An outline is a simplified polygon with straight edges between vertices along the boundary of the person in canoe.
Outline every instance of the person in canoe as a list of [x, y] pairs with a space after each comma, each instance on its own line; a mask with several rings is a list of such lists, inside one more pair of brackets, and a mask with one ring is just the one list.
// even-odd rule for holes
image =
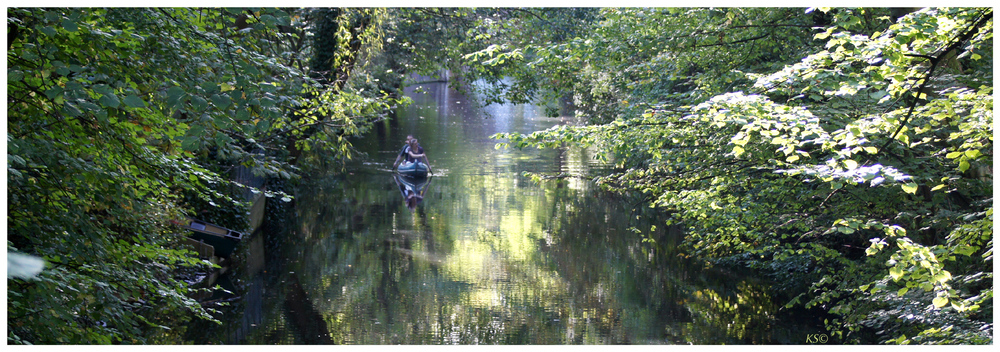
[[414, 138], [409, 141], [409, 149], [406, 156], [406, 165], [417, 163], [422, 163], [426, 167], [426, 171], [432, 175], [433, 171], [425, 154], [423, 148], [419, 144], [418, 139]]
[[409, 143], [413, 138], [413, 134], [408, 134], [404, 143], [404, 145], [401, 149], [393, 165], [392, 169], [395, 170], [398, 165], [407, 158], [409, 150]]

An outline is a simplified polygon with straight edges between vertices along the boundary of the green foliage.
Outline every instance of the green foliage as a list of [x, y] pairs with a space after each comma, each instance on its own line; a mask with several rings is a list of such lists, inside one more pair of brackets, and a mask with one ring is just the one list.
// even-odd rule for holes
[[[821, 308], [840, 316], [827, 327], [843, 341], [911, 343], [989, 343], [992, 338], [985, 326], [992, 323], [992, 237], [992, 10], [980, 8], [924, 9], [893, 20], [885, 9], [606, 9], [588, 36], [551, 44], [549, 48], [564, 48], [572, 59], [531, 61], [532, 46], [497, 43], [468, 57], [485, 67], [501, 67], [498, 57], [533, 65], [566, 62], [579, 73], [577, 83], [557, 87], [570, 90], [592, 125], [562, 126], [529, 134], [499, 133], [500, 146], [551, 148], [569, 144], [601, 146], [601, 158], [616, 165], [617, 171], [595, 180], [608, 190], [643, 194], [651, 205], [673, 214], [671, 223], [687, 227], [686, 247], [716, 264], [743, 265], [770, 271], [797, 268], [779, 276], [808, 281], [810, 286], [784, 285], [796, 297], [791, 303]], [[547, 80], [551, 71], [535, 71], [535, 81]], [[914, 311], [932, 311], [916, 320], [907, 316]]]
[[[211, 320], [210, 312], [186, 296], [193, 290], [181, 279], [187, 273], [212, 266], [179, 246], [183, 235], [170, 221], [188, 214], [222, 219], [233, 228], [245, 227], [246, 205], [231, 196], [227, 171], [242, 164], [258, 175], [290, 179], [297, 169], [287, 161], [289, 139], [293, 144], [349, 151], [348, 137], [362, 133], [370, 122], [380, 118], [385, 103], [376, 97], [363, 95], [346, 83], [325, 85], [311, 78], [304, 61], [312, 52], [307, 11], [282, 9], [88, 8], [12, 8], [8, 10], [8, 249], [44, 258], [48, 267], [34, 278], [8, 278], [8, 343], [26, 344], [179, 343], [181, 323], [192, 315]], [[336, 33], [350, 45], [334, 48], [337, 57], [358, 57], [378, 37], [370, 33]], [[289, 200], [283, 193], [267, 193]], [[368, 18], [376, 25], [380, 16]]]
[[496, 82], [506, 76], [513, 82], [491, 90], [490, 94], [516, 102], [529, 101], [537, 94], [548, 103], [570, 92], [578, 113], [595, 122], [609, 122], [620, 114], [639, 114], [648, 107], [668, 103], [679, 105], [691, 104], [749, 82], [752, 71], [778, 68], [774, 64], [792, 59], [812, 45], [801, 33], [807, 33], [817, 16], [804, 16], [796, 9], [732, 8], [728, 9], [634, 8], [610, 8], [594, 12], [572, 13], [560, 17], [573, 20], [575, 30], [552, 30], [551, 33], [566, 33], [570, 35], [538, 35], [536, 31], [547, 28], [548, 22], [539, 23], [530, 17], [522, 23], [506, 24], [520, 40], [494, 36], [499, 42], [466, 56], [471, 72], [490, 77]]
[[[521, 102], [534, 101], [536, 92], [548, 93], [547, 100], [559, 98], [557, 91], [550, 89], [573, 80], [574, 70], [548, 64], [534, 65], [543, 60], [553, 61], [557, 60], [548, 46], [556, 41], [568, 40], [584, 34], [599, 10], [591, 8], [401, 8], [389, 10], [384, 48], [378, 61], [386, 70], [374, 73], [384, 91], [394, 94], [399, 87], [413, 83], [409, 80], [410, 74], [416, 73], [425, 76], [440, 76], [446, 71], [452, 75], [449, 84], [461, 91], [472, 88], [484, 94], [483, 104], [507, 101]], [[545, 71], [551, 75], [559, 74], [565, 81], [537, 75], [536, 71]], [[526, 47], [508, 52], [505, 48]], [[495, 45], [495, 41], [509, 41]], [[560, 72], [547, 71], [550, 67]], [[526, 60], [533, 61], [524, 66]]]
[[373, 61], [379, 68], [372, 73], [381, 91], [400, 97], [399, 88], [414, 82], [408, 81], [413, 73], [428, 76], [436, 76], [444, 69], [460, 70], [459, 63], [448, 59], [460, 55], [460, 46], [466, 36], [466, 31], [474, 20], [469, 9], [441, 8], [388, 8], [383, 34], [382, 50]]

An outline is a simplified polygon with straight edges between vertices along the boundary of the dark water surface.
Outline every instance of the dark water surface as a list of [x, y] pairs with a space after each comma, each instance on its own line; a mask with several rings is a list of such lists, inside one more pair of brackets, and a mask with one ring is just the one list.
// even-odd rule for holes
[[[589, 181], [602, 168], [585, 149], [497, 150], [489, 136], [500, 131], [530, 132], [573, 121], [567, 118], [544, 118], [540, 108], [521, 105], [493, 105], [479, 110], [466, 98], [442, 84], [420, 85], [428, 94], [409, 92], [416, 102], [354, 145], [368, 155], [347, 165], [347, 175], [331, 170], [328, 175], [314, 175], [297, 190], [294, 216], [284, 233], [261, 235], [241, 245], [239, 267], [232, 275], [239, 298], [220, 310], [223, 327], [199, 327], [189, 333], [194, 343], [271, 344], [804, 344], [807, 334], [819, 333], [811, 317], [792, 316], [778, 309], [787, 301], [772, 296], [768, 284], [739, 273], [710, 269], [685, 258], [672, 246], [680, 240], [678, 231], [662, 228], [650, 231], [655, 215], [630, 200], [617, 199], [596, 189]], [[388, 170], [408, 133], [415, 135], [427, 152], [435, 172], [423, 186], [425, 199], [412, 210], [405, 206], [398, 182]], [[520, 172], [566, 173], [574, 177], [536, 184]]]

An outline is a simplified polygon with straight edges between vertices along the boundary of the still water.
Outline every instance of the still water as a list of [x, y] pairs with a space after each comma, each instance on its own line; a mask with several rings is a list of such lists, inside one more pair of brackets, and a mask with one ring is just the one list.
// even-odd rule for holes
[[[657, 215], [630, 199], [622, 199], [600, 191], [588, 181], [603, 169], [586, 149], [497, 150], [491, 134], [510, 131], [525, 133], [574, 122], [572, 118], [546, 118], [540, 108], [528, 105], [493, 105], [482, 108], [440, 82], [408, 90], [415, 102], [354, 145], [366, 155], [346, 164], [346, 173], [332, 168], [328, 174], [312, 175], [297, 189], [293, 220], [278, 234], [261, 235], [242, 245], [238, 269], [231, 274], [237, 299], [219, 310], [224, 326], [199, 328], [194, 343], [267, 344], [803, 344], [807, 335], [822, 332], [812, 318], [780, 310], [787, 298], [773, 297], [768, 284], [742, 273], [707, 268], [675, 249], [682, 232], [667, 227], [651, 230]], [[404, 203], [399, 181], [389, 169], [407, 134], [418, 137], [433, 166], [434, 174], [418, 184], [425, 198], [412, 209]], [[568, 178], [536, 184], [520, 172], [568, 173]]]

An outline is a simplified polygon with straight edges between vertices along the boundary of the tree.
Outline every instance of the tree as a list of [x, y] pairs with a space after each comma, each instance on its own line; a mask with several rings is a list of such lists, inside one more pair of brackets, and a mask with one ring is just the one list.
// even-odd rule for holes
[[270, 137], [284, 141], [291, 161], [295, 164], [303, 152], [315, 149], [334, 150], [332, 159], [350, 158], [350, 145], [344, 137], [363, 134], [373, 121], [387, 114], [388, 107], [393, 103], [386, 95], [375, 88], [370, 75], [357, 69], [367, 63], [363, 61], [366, 51], [370, 57], [381, 48], [381, 25], [386, 11], [379, 9], [355, 9], [319, 8], [303, 10], [303, 16], [309, 16], [310, 25], [304, 29], [311, 34], [312, 44], [308, 70], [312, 81], [303, 92], [307, 103], [298, 105], [294, 111], [289, 112], [290, 118], [278, 125], [279, 131]]
[[[529, 48], [551, 44], [553, 40], [564, 41], [583, 34], [595, 17], [598, 9], [588, 8], [403, 8], [391, 10], [386, 33], [385, 49], [381, 58], [388, 70], [378, 78], [384, 82], [383, 90], [393, 92], [406, 82], [407, 76], [414, 73], [431, 77], [445, 70], [454, 77], [448, 81], [451, 87], [463, 91], [474, 86], [488, 89], [478, 93], [486, 93], [483, 105], [503, 101], [524, 102], [535, 100], [536, 93], [544, 91], [552, 92], [534, 79], [547, 76], [532, 73], [533, 68], [515, 64], [525, 59], [522, 47]], [[487, 61], [487, 65], [469, 65], [469, 62]], [[507, 48], [518, 48], [506, 53]]]
[[[182, 279], [185, 272], [210, 266], [179, 246], [181, 231], [171, 226], [171, 221], [200, 210], [239, 212], [246, 206], [222, 190], [231, 182], [222, 173], [236, 165], [244, 165], [265, 176], [292, 178], [297, 168], [286, 162], [282, 139], [316, 125], [315, 133], [296, 138], [302, 146], [321, 145], [340, 152], [335, 157], [350, 156], [348, 137], [360, 133], [383, 113], [384, 101], [357, 93], [351, 82], [341, 82], [336, 94], [319, 93], [330, 88], [310, 77], [310, 67], [302, 62], [313, 50], [307, 39], [309, 24], [299, 10], [269, 9], [101, 8], [11, 8], [8, 13], [8, 249], [44, 258], [48, 267], [36, 276], [8, 278], [8, 343], [178, 343], [181, 334], [166, 328], [193, 315], [211, 320], [210, 312], [186, 295], [193, 290]], [[343, 50], [365, 51], [369, 42], [363, 40]], [[294, 117], [291, 111], [310, 111], [309, 118]], [[270, 191], [269, 196], [289, 196]]]
[[436, 75], [443, 70], [461, 71], [460, 61], [453, 58], [460, 57], [461, 49], [469, 30], [475, 26], [475, 18], [472, 10], [449, 8], [393, 8], [388, 10], [383, 47], [376, 60], [379, 69], [372, 75], [378, 79], [380, 89], [394, 96], [400, 96], [399, 89], [408, 84], [410, 75], [417, 74], [429, 76]]
[[[565, 47], [573, 60], [525, 61], [535, 66], [572, 62], [583, 74], [585, 86], [571, 85], [578, 99], [593, 101], [589, 126], [555, 128], [530, 134], [499, 134], [512, 147], [558, 147], [566, 143], [601, 146], [605, 157], [620, 169], [596, 181], [611, 190], [640, 193], [688, 229], [685, 243], [695, 253], [717, 265], [749, 266], [771, 273], [798, 302], [841, 316], [827, 326], [843, 342], [948, 343], [990, 343], [992, 336], [982, 328], [991, 323], [992, 200], [992, 10], [979, 8], [923, 9], [895, 19], [884, 9], [819, 9], [796, 14], [794, 9], [603, 9], [603, 20], [591, 35]], [[471, 57], [516, 57], [517, 48], [500, 53], [479, 52]], [[779, 43], [801, 43], [799, 52]]]

